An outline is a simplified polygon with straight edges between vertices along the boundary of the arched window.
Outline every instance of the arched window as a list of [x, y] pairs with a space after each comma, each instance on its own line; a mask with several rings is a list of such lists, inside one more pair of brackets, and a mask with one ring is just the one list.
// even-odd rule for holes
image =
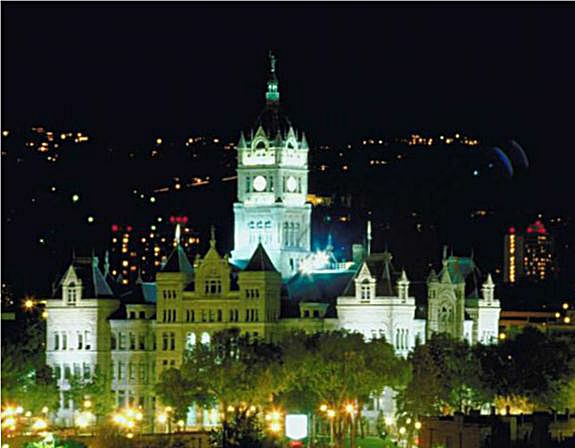
[[186, 338], [186, 349], [189, 350], [193, 350], [196, 344], [196, 334], [193, 332], [188, 332]]
[[222, 318], [223, 314], [221, 309], [218, 309], [217, 312], [217, 321], [220, 322], [222, 321]]
[[201, 343], [204, 345], [209, 346], [210, 344], [210, 336], [207, 332], [203, 332], [201, 336]]

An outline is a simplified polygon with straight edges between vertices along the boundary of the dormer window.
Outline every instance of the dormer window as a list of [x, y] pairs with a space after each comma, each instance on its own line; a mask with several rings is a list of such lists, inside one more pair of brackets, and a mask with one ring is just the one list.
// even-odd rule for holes
[[366, 278], [361, 284], [361, 300], [371, 300], [372, 296], [372, 290], [370, 282]]
[[66, 289], [66, 301], [68, 305], [75, 305], [77, 302], [77, 289], [75, 283], [70, 283]]

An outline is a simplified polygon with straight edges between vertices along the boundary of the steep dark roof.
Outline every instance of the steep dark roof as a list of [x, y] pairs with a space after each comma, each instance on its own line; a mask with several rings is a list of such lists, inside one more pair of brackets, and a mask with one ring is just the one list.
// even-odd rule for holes
[[72, 267], [76, 275], [82, 281], [82, 296], [85, 298], [111, 298], [115, 296], [112, 288], [108, 283], [98, 266], [98, 257], [75, 257], [65, 274], [61, 278], [56, 288], [53, 292], [53, 296], [59, 296], [61, 287], [64, 280], [69, 269]]
[[279, 134], [283, 140], [286, 137], [291, 125], [289, 118], [284, 114], [279, 105], [267, 105], [260, 115], [258, 117], [255, 124], [254, 130], [257, 131], [260, 126], [264, 129], [267, 137], [272, 142]]
[[148, 282], [138, 281], [129, 291], [122, 296], [122, 302], [128, 304], [137, 304], [156, 303], [156, 284], [152, 282]]
[[353, 275], [353, 271], [335, 271], [331, 272], [314, 272], [307, 274], [299, 272], [292, 277], [286, 284], [290, 301], [309, 301], [335, 303], [336, 298], [341, 295], [349, 281]]
[[257, 271], [258, 272], [264, 271], [265, 272], [277, 272], [273, 264], [261, 243], [259, 243], [250, 260], [244, 270], [244, 271], [251, 272]]
[[178, 244], [172, 252], [169, 257], [165, 265], [161, 270], [161, 272], [176, 272], [193, 273], [193, 268], [182, 246]]
[[[392, 257], [390, 253], [386, 251], [387, 252], [371, 254], [365, 261], [371, 274], [376, 280], [376, 295], [382, 297], [391, 297], [396, 295], [396, 290], [395, 285], [400, 273], [396, 272], [391, 262]], [[350, 280], [343, 294], [345, 296], [355, 296], [355, 279], [361, 270], [363, 263], [359, 265], [355, 274]]]

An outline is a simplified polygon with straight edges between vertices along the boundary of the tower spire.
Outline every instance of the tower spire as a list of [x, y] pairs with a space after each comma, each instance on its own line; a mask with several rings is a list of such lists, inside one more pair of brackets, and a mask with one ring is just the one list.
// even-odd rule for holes
[[269, 78], [267, 84], [266, 99], [267, 105], [275, 105], [279, 104], [279, 93], [278, 80], [276, 74], [276, 64], [277, 60], [274, 54], [270, 50], [269, 54], [270, 64], [270, 73]]

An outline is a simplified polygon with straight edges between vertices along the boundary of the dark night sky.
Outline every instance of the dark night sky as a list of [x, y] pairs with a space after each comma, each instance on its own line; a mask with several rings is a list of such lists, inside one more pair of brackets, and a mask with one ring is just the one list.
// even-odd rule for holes
[[138, 143], [165, 133], [187, 134], [211, 132], [235, 138], [241, 128], [249, 127], [263, 103], [267, 50], [272, 47], [279, 56], [280, 87], [284, 104], [294, 123], [308, 132], [312, 143], [345, 142], [373, 134], [382, 136], [409, 131], [461, 131], [482, 137], [516, 138], [525, 148], [552, 193], [572, 188], [568, 175], [574, 146], [571, 136], [575, 98], [574, 13], [573, 5], [515, 4], [329, 4], [293, 4], [155, 3], [43, 4], [2, 2], [3, 126], [38, 124], [84, 129], [109, 143]]

